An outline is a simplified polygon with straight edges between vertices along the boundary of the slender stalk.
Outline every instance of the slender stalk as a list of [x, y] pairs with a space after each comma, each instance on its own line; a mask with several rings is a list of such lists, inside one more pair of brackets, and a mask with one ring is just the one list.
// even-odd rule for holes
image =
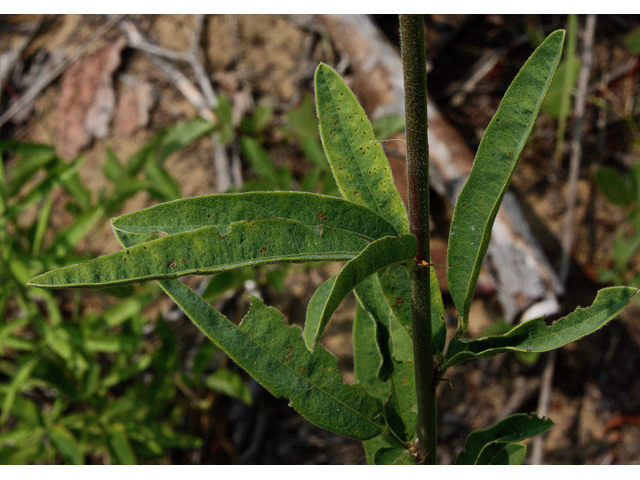
[[400, 15], [401, 52], [403, 68], [405, 103], [408, 186], [408, 209], [410, 232], [418, 238], [418, 248], [416, 256], [416, 266], [411, 275], [412, 317], [412, 328], [418, 411], [417, 434], [418, 438], [417, 451], [420, 463], [436, 464], [437, 432], [437, 417], [434, 362], [431, 321], [430, 268], [421, 264], [430, 262], [429, 213], [429, 155], [427, 133], [427, 87], [423, 15]]

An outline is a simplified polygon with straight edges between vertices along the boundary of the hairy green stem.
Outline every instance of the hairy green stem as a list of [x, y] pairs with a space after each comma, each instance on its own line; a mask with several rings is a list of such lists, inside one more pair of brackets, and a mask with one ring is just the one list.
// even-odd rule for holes
[[406, 135], [408, 185], [408, 209], [410, 232], [418, 238], [418, 245], [416, 257], [416, 266], [411, 275], [412, 319], [412, 328], [418, 411], [417, 434], [418, 438], [417, 451], [420, 463], [436, 464], [437, 432], [437, 417], [434, 358], [431, 322], [430, 268], [426, 266], [430, 261], [429, 214], [429, 155], [427, 133], [427, 89], [424, 26], [422, 15], [400, 15], [400, 31], [405, 100]]

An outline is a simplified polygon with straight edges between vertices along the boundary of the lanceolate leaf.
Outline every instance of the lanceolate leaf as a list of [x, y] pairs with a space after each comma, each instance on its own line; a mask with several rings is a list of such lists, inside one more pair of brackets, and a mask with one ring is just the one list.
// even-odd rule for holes
[[482, 451], [476, 461], [476, 464], [481, 465], [522, 465], [526, 455], [526, 446], [519, 443], [509, 443], [495, 442], [487, 445]]
[[[382, 291], [398, 322], [411, 336], [411, 302], [409, 270], [401, 266], [394, 264], [378, 274]], [[446, 337], [446, 330], [444, 308], [442, 297], [434, 269], [430, 266], [431, 308], [432, 334], [435, 355], [441, 355], [445, 345]], [[394, 328], [391, 335], [394, 335]]]
[[339, 198], [302, 192], [251, 192], [245, 193], [199, 196], [164, 203], [112, 219], [112, 227], [116, 230], [139, 234], [162, 232], [169, 234], [181, 233], [209, 226], [225, 227], [235, 222], [265, 219], [283, 218], [297, 221], [308, 226], [318, 225], [351, 231], [371, 240], [397, 234], [392, 225], [370, 209]]
[[398, 438], [406, 444], [416, 436], [417, 411], [414, 368], [410, 336], [398, 325], [399, 331], [394, 334], [400, 338], [392, 338], [391, 328], [397, 321], [381, 294], [380, 287], [376, 275], [372, 275], [355, 290], [358, 302], [354, 327], [354, 359], [356, 379], [362, 383], [368, 391], [375, 390], [376, 398], [383, 401], [386, 422]]
[[393, 372], [390, 384], [391, 388], [391, 393], [388, 400], [384, 406], [385, 418], [388, 424], [395, 434], [402, 440], [407, 443], [413, 440], [417, 434], [416, 430], [417, 424], [417, 406], [414, 365], [413, 362], [402, 362], [392, 361]]
[[[487, 429], [473, 432], [467, 437], [463, 451], [458, 456], [455, 463], [457, 465], [470, 465], [477, 464], [481, 458], [483, 450], [492, 444], [499, 443], [507, 444], [521, 441], [525, 439], [546, 432], [553, 424], [552, 420], [540, 418], [535, 415], [519, 414], [515, 414], [503, 420], [497, 424]], [[489, 459], [492, 457], [488, 455], [484, 458]]]
[[226, 232], [220, 232], [218, 227], [206, 227], [192, 231], [168, 236], [102, 256], [82, 264], [57, 269], [33, 278], [28, 284], [35, 286], [53, 288], [92, 287], [103, 287], [163, 278], [173, 278], [190, 274], [206, 275], [232, 268], [280, 262], [294, 262], [324, 260], [349, 260], [367, 246], [367, 241], [352, 232], [324, 227], [308, 227], [296, 221], [281, 219], [232, 223]]
[[[369, 439], [363, 442], [366, 457], [368, 465], [381, 464], [387, 464], [393, 462], [400, 456], [404, 456], [402, 452], [406, 451], [406, 446], [402, 444], [399, 440], [392, 436], [384, 435], [379, 435], [379, 436]], [[411, 463], [411, 456], [406, 461]], [[380, 451], [380, 456], [376, 457], [376, 456]], [[393, 449], [396, 453], [392, 452]]]
[[415, 463], [408, 450], [399, 448], [380, 448], [374, 455], [374, 465], [414, 465]]
[[339, 188], [344, 198], [358, 204], [366, 206], [380, 215], [391, 223], [399, 234], [409, 233], [407, 215], [404, 206], [395, 186], [389, 165], [381, 145], [375, 137], [370, 123], [358, 101], [336, 71], [324, 64], [320, 64], [316, 71], [315, 78], [316, 102], [323, 146]]
[[524, 147], [552, 78], [560, 57], [564, 36], [564, 31], [556, 31], [549, 36], [536, 50], [521, 69], [507, 91], [497, 111], [486, 130], [478, 149], [472, 170], [457, 200], [451, 225], [448, 252], [448, 268], [447, 277], [451, 294], [461, 319], [460, 332], [465, 330], [480, 268], [488, 246], [494, 220], [520, 155]]
[[[388, 333], [380, 323], [366, 312], [359, 302], [357, 303], [353, 326], [354, 373], [356, 379], [373, 399], [378, 401], [381, 407], [389, 396], [389, 384], [386, 378], [381, 378], [380, 370], [385, 367], [383, 362], [390, 363], [390, 355], [388, 351]], [[390, 370], [391, 366], [387, 364], [386, 368]]]
[[[385, 337], [390, 343], [388, 348], [389, 354], [388, 362], [390, 362], [392, 357], [398, 361], [407, 361], [413, 359], [413, 351], [412, 340], [407, 332], [398, 321], [393, 311], [387, 302], [382, 291], [378, 274], [369, 277], [355, 289], [355, 294], [359, 303], [380, 328], [385, 330]], [[391, 371], [391, 368], [387, 368], [386, 371]], [[382, 375], [380, 379], [386, 379]]]
[[452, 366], [472, 358], [489, 357], [508, 351], [531, 352], [541, 352], [555, 349], [578, 339], [599, 329], [611, 320], [627, 306], [631, 297], [637, 293], [637, 289], [629, 287], [609, 287], [599, 291], [592, 305], [587, 308], [579, 308], [567, 316], [554, 322], [548, 327], [544, 322], [544, 317], [533, 319], [519, 325], [503, 335], [491, 336], [473, 340], [458, 338], [453, 339], [449, 345], [441, 372]]
[[259, 298], [251, 297], [252, 306], [250, 311], [238, 327], [218, 312], [188, 287], [176, 280], [159, 282], [163, 289], [202, 331], [253, 377], [276, 397], [285, 396], [291, 399], [291, 406], [316, 425], [339, 434], [362, 440], [376, 436], [382, 432], [382, 418], [376, 402], [370, 398], [360, 385], [348, 385], [343, 383], [337, 367], [337, 360], [320, 345], [312, 353], [307, 350], [302, 339], [299, 327], [286, 325], [280, 313], [272, 307], [267, 307]]
[[51, 442], [62, 455], [69, 464], [78, 465], [84, 464], [84, 456], [78, 443], [72, 433], [64, 427], [60, 425], [53, 425], [48, 432], [48, 437]]
[[304, 335], [307, 346], [311, 351], [321, 336], [331, 316], [347, 294], [366, 278], [384, 267], [412, 259], [416, 255], [417, 243], [415, 236], [408, 234], [397, 237], [385, 237], [369, 244], [359, 255], [348, 262], [336, 276], [330, 279], [317, 289], [308, 306], [306, 315]]

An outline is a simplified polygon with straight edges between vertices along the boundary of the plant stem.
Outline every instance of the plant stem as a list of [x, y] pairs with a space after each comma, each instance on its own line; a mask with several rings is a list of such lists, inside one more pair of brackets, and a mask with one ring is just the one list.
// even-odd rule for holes
[[418, 238], [418, 245], [416, 257], [416, 268], [411, 272], [412, 328], [418, 411], [417, 428], [418, 441], [417, 446], [418, 458], [421, 463], [436, 464], [437, 432], [437, 415], [434, 358], [431, 321], [430, 268], [420, 264], [430, 262], [429, 214], [429, 154], [427, 132], [427, 89], [424, 26], [422, 15], [400, 15], [400, 33], [404, 83], [405, 103], [408, 188], [408, 209], [410, 232]]

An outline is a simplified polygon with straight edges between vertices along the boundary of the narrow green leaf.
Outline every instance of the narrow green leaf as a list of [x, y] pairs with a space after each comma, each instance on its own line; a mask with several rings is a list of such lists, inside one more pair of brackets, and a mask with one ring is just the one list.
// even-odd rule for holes
[[287, 114], [287, 128], [296, 138], [301, 148], [305, 155], [318, 169], [313, 170], [317, 172], [331, 170], [321, 145], [318, 128], [318, 122], [315, 112], [315, 107], [312, 96], [305, 95], [297, 108], [290, 110]]
[[5, 218], [11, 218], [23, 211], [36, 202], [40, 201], [44, 196], [75, 173], [86, 158], [82, 156], [69, 163], [66, 163], [54, 157], [53, 166], [47, 171], [47, 175], [42, 181], [32, 188], [23, 196], [12, 195], [8, 192], [8, 199], [11, 199], [11, 203], [4, 213]]
[[[364, 384], [368, 391], [375, 389], [377, 398], [383, 401], [386, 421], [396, 436], [406, 444], [416, 436], [417, 409], [412, 344], [411, 339], [403, 328], [398, 323], [390, 308], [383, 297], [377, 275], [372, 275], [355, 290], [358, 302], [354, 327], [354, 361], [357, 380]], [[400, 332], [389, 332], [396, 324]], [[368, 330], [359, 325], [363, 322]], [[369, 360], [369, 365], [362, 364]]]
[[122, 424], [116, 423], [106, 427], [107, 437], [107, 444], [111, 453], [118, 464], [123, 465], [133, 465], [137, 464], [136, 457], [130, 444], [126, 429]]
[[31, 143], [26, 143], [14, 141], [0, 140], [0, 153], [7, 151], [11, 151], [21, 157], [21, 161], [17, 165], [17, 166], [11, 173], [11, 179], [8, 183], [6, 189], [7, 199], [15, 196], [29, 180], [41, 168], [48, 168], [55, 157], [55, 151], [54, 147], [46, 145]]
[[211, 133], [216, 126], [212, 123], [198, 117], [191, 120], [185, 121], [172, 126], [158, 135], [159, 140], [158, 151], [158, 161], [161, 163], [168, 157], [175, 152], [188, 145], [204, 135]]
[[146, 163], [145, 171], [146, 177], [149, 182], [153, 186], [150, 190], [153, 195], [163, 201], [167, 201], [179, 199], [181, 196], [180, 186], [177, 182], [161, 164], [157, 161], [150, 161]]
[[255, 173], [260, 177], [265, 180], [268, 186], [272, 188], [277, 188], [278, 184], [276, 168], [271, 158], [267, 152], [259, 143], [255, 138], [244, 136], [240, 138], [240, 147], [244, 157], [248, 162]]
[[65, 190], [77, 203], [83, 211], [89, 208], [94, 202], [92, 202], [92, 193], [90, 189], [85, 186], [78, 173], [76, 170], [63, 178], [62, 185]]
[[382, 406], [389, 396], [389, 384], [380, 373], [386, 363], [390, 363], [390, 355], [388, 351], [388, 331], [372, 316], [368, 314], [359, 301], [356, 306], [356, 312], [354, 318], [353, 328], [354, 374], [356, 379], [373, 399], [377, 400]]
[[399, 449], [404, 450], [405, 446], [400, 443], [396, 438], [386, 435], [380, 435], [364, 441], [363, 440], [363, 445], [368, 464], [373, 465], [375, 464], [375, 456], [377, 452], [383, 449]]
[[629, 33], [624, 39], [624, 43], [631, 52], [635, 54], [640, 54], [640, 27], [637, 27]]
[[374, 455], [374, 465], [416, 465], [408, 450], [400, 448], [380, 448]]
[[[413, 349], [412, 340], [405, 328], [401, 325], [386, 299], [379, 280], [380, 273], [368, 277], [361, 285], [356, 288], [355, 293], [358, 301], [376, 323], [378, 326], [378, 330], [384, 330], [385, 339], [390, 340], [390, 353], [388, 356], [388, 363], [392, 357], [398, 361], [408, 361], [413, 359]], [[390, 373], [391, 367], [384, 369]], [[382, 375], [380, 379], [386, 379]]]
[[271, 219], [252, 222], [238, 222], [231, 224], [227, 231], [221, 233], [217, 227], [206, 227], [192, 231], [168, 236], [99, 257], [82, 264], [65, 267], [42, 274], [32, 279], [28, 285], [49, 288], [72, 288], [76, 287], [97, 288], [164, 278], [174, 278], [190, 274], [206, 275], [229, 269], [246, 266], [282, 262], [296, 262], [326, 260], [349, 260], [367, 246], [367, 242], [355, 234], [347, 231], [323, 227], [310, 228], [296, 221], [281, 219]]
[[324, 64], [319, 64], [315, 74], [315, 88], [317, 109], [323, 146], [339, 188], [345, 199], [366, 206], [390, 221], [400, 235], [409, 233], [408, 222], [405, 208], [395, 186], [389, 165], [381, 145], [375, 137], [370, 123], [364, 111], [353, 94], [336, 71]]
[[451, 225], [448, 252], [448, 267], [447, 276], [450, 292], [460, 316], [460, 332], [464, 331], [468, 322], [468, 316], [481, 265], [490, 240], [492, 226], [518, 160], [528, 138], [560, 57], [564, 36], [564, 31], [556, 31], [549, 36], [536, 50], [521, 69], [507, 91], [497, 111], [486, 130], [478, 149], [472, 170], [457, 200]]
[[157, 157], [157, 153], [159, 140], [163, 133], [161, 132], [153, 138], [128, 158], [123, 168], [123, 174], [131, 179], [137, 175], [146, 164], [147, 162], [152, 160]]
[[2, 404], [2, 412], [0, 416], [0, 425], [4, 425], [8, 418], [17, 395], [20, 393], [30, 378], [33, 371], [38, 362], [38, 357], [34, 356], [21, 365], [16, 373], [7, 387]]
[[62, 455], [69, 464], [78, 465], [84, 465], [84, 457], [74, 436], [65, 427], [58, 425], [54, 425], [49, 432], [49, 438], [51, 442]]
[[409, 234], [397, 237], [388, 236], [372, 242], [354, 258], [345, 264], [339, 274], [330, 279], [317, 289], [308, 305], [306, 316], [304, 333], [306, 346], [312, 351], [318, 340], [322, 335], [331, 316], [346, 296], [363, 280], [377, 271], [390, 265], [411, 260], [415, 255], [417, 247], [417, 241], [414, 235]]
[[455, 338], [450, 342], [441, 371], [442, 373], [449, 367], [473, 358], [487, 358], [507, 351], [522, 352], [542, 352], [555, 349], [574, 341], [597, 330], [614, 318], [628, 305], [630, 298], [638, 292], [636, 288], [626, 287], [609, 287], [599, 291], [592, 305], [586, 308], [578, 308], [570, 314], [556, 321], [548, 327], [544, 322], [544, 317], [535, 318], [519, 325], [503, 335], [490, 336], [474, 340], [462, 338]]
[[187, 198], [161, 204], [115, 218], [111, 221], [114, 229], [137, 234], [148, 234], [159, 232], [170, 234], [180, 233], [208, 226], [226, 226], [239, 221], [252, 221], [262, 219], [284, 218], [298, 221], [308, 226], [321, 225], [357, 233], [368, 239], [374, 239], [397, 234], [393, 226], [379, 215], [369, 209], [336, 197], [300, 192], [252, 192], [247, 193], [212, 195]]
[[411, 337], [411, 321], [412, 317], [411, 310], [410, 276], [408, 268], [398, 265], [393, 265], [378, 274], [379, 281], [383, 295], [399, 323], [407, 332]]
[[397, 134], [405, 132], [405, 119], [403, 115], [393, 114], [389, 114], [384, 116], [380, 117], [373, 121], [372, 126], [375, 136], [378, 140], [388, 139]]
[[618, 170], [608, 166], [603, 166], [596, 171], [595, 178], [597, 186], [610, 202], [616, 205], [625, 206], [629, 206], [635, 199], [635, 193], [629, 181]]
[[[397, 320], [411, 336], [411, 322], [412, 314], [411, 309], [410, 276], [408, 269], [398, 265], [393, 265], [378, 274], [383, 293]], [[442, 296], [434, 268], [430, 266], [431, 310], [432, 334], [435, 355], [441, 355], [445, 346], [446, 336], [445, 314]], [[395, 333], [396, 329], [392, 328], [392, 336], [396, 337]]]
[[252, 405], [252, 399], [251, 394], [245, 381], [237, 374], [227, 369], [218, 369], [212, 374], [208, 376], [204, 379], [204, 384], [211, 389], [242, 401], [247, 405]]
[[40, 209], [35, 227], [31, 251], [33, 256], [37, 258], [41, 252], [42, 245], [51, 214], [53, 203], [53, 195], [48, 195], [45, 199]]
[[458, 456], [455, 462], [456, 465], [472, 465], [477, 463], [484, 449], [489, 445], [495, 442], [505, 443], [506, 444], [521, 441], [525, 439], [546, 432], [553, 424], [552, 420], [537, 417], [535, 414], [515, 414], [505, 419], [493, 426], [487, 429], [473, 432], [469, 434], [465, 442], [465, 446]]
[[522, 465], [525, 459], [527, 449], [525, 445], [518, 443], [511, 443], [493, 442], [484, 447], [475, 464], [482, 465]]
[[431, 318], [432, 328], [432, 335], [434, 347], [434, 355], [441, 357], [443, 353], [446, 341], [446, 328], [445, 313], [441, 290], [434, 267], [429, 267], [430, 269]]
[[320, 345], [312, 353], [307, 350], [302, 339], [299, 326], [286, 326], [279, 311], [265, 305], [259, 298], [251, 297], [252, 307], [240, 325], [236, 326], [203, 300], [188, 287], [177, 281], [160, 281], [162, 288], [203, 332], [238, 364], [276, 397], [289, 397], [291, 406], [316, 425], [339, 434], [362, 440], [381, 434], [381, 413], [375, 401], [371, 399], [360, 385], [348, 385], [343, 383], [334, 357]]
[[125, 175], [125, 171], [123, 166], [111, 148], [107, 148], [105, 152], [105, 162], [103, 167], [103, 171], [106, 177], [111, 181], [115, 183], [122, 179]]
[[415, 368], [412, 361], [402, 362], [392, 361], [393, 371], [390, 384], [391, 388], [391, 392], [388, 400], [384, 406], [385, 418], [389, 426], [392, 430], [403, 442], [408, 443], [415, 439], [417, 432], [417, 402], [415, 382]]
[[101, 316], [101, 320], [103, 321], [106, 328], [112, 328], [121, 324], [129, 318], [140, 315], [141, 312], [144, 306], [146, 306], [149, 300], [145, 296], [137, 295], [122, 301], [105, 311]]
[[96, 205], [82, 214], [69, 226], [58, 232], [46, 252], [52, 254], [57, 258], [62, 258], [68, 255], [82, 238], [86, 236], [95, 226], [97, 222], [103, 218], [104, 210], [102, 206]]

